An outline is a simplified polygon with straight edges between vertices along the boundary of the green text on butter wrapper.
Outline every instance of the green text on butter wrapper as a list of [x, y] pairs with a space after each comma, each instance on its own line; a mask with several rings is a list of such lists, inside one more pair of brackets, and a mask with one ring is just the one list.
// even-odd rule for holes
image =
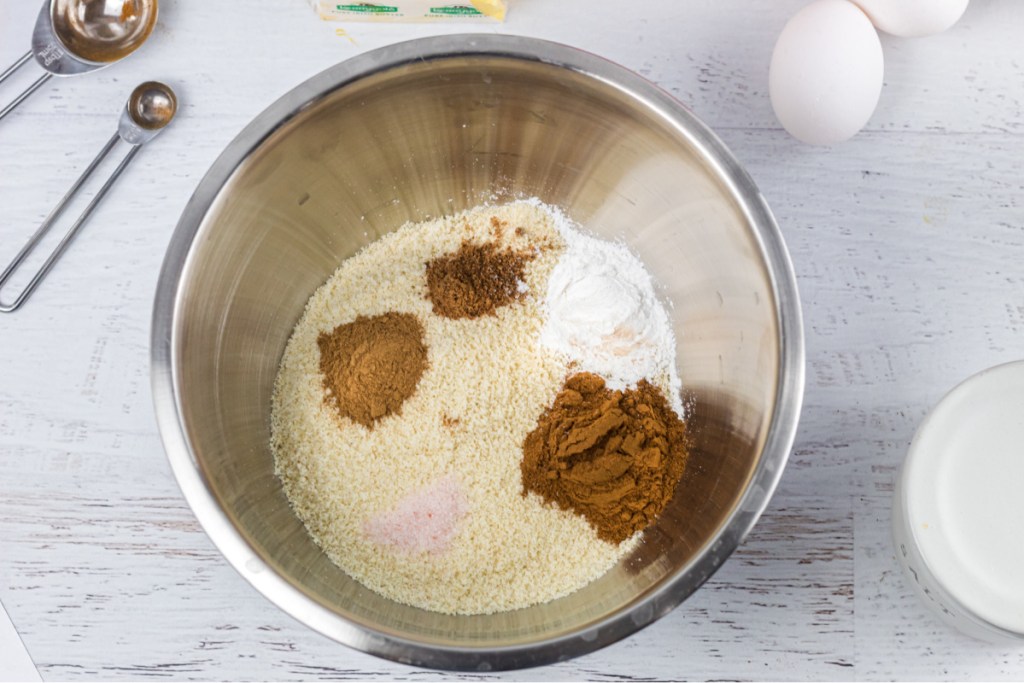
[[394, 6], [376, 5], [364, 3], [358, 4], [340, 4], [335, 7], [340, 11], [348, 11], [370, 13], [394, 13], [398, 12], [398, 8]]
[[463, 6], [442, 6], [438, 7], [431, 7], [429, 11], [432, 14], [455, 15], [468, 15], [479, 16], [483, 14], [473, 7]]

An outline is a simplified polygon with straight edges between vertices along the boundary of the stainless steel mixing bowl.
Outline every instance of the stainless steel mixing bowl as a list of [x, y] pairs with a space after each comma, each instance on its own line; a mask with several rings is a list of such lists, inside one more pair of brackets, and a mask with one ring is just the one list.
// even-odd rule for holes
[[[801, 403], [804, 367], [801, 317], [794, 277], [780, 233], [754, 183], [711, 131], [669, 95], [620, 66], [569, 47], [521, 37], [467, 35], [417, 40], [376, 50], [335, 66], [300, 85], [256, 118], [227, 148], [201, 182], [178, 224], [158, 283], [152, 334], [153, 386], [160, 428], [175, 476], [205, 530], [235, 568], [265, 596], [304, 624], [354, 648], [398, 661], [440, 668], [482, 670], [521, 667], [568, 659], [614, 642], [666, 614], [707, 580], [751, 528], [776, 486], [793, 441]], [[688, 422], [694, 440], [689, 469], [670, 506], [634, 553], [584, 589], [548, 604], [487, 616], [449, 616], [397, 604], [363, 587], [334, 566], [307, 535], [276, 480], [268, 439], [272, 385], [287, 339], [309, 296], [348, 256], [405, 222], [444, 215], [487, 202], [534, 196], [564, 209], [591, 232], [628, 243], [649, 267], [671, 305], [678, 342], [678, 368], [693, 406]]]

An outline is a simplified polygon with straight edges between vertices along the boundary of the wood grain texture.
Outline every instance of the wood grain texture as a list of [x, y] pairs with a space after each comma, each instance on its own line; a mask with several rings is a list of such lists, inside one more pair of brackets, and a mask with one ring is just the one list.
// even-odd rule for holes
[[[808, 383], [802, 422], [792, 459], [773, 502], [748, 540], [713, 579], [671, 615], [625, 641], [563, 665], [509, 674], [459, 676], [466, 680], [503, 679], [995, 679], [1024, 679], [1024, 651], [983, 645], [949, 631], [919, 604], [898, 572], [889, 537], [892, 480], [918, 422], [946, 390], [978, 369], [1024, 356], [1024, 58], [1019, 47], [1024, 5], [1014, 0], [974, 0], [959, 26], [937, 37], [906, 41], [884, 38], [887, 88], [866, 132], [832, 150], [804, 147], [779, 130], [765, 94], [767, 65], [775, 35], [803, 0], [773, 2], [645, 0], [633, 16], [613, 16], [613, 0], [515, 0], [509, 22], [497, 30], [558, 40], [599, 53], [638, 71], [675, 94], [709, 123], [747, 166], [777, 214], [798, 272], [807, 329]], [[285, 679], [447, 679], [450, 675], [399, 666], [348, 650], [304, 628], [270, 605], [231, 570], [202, 532], [174, 483], [156, 431], [148, 386], [148, 329], [157, 271], [178, 215], [209, 164], [246, 122], [289, 88], [335, 62], [388, 42], [463, 28], [347, 25], [348, 38], [314, 19], [302, 0], [253, 0], [237, 13], [225, 2], [163, 0], [159, 29], [140, 53], [122, 64], [82, 78], [53, 82], [0, 125], [0, 260], [8, 259], [114, 129], [118, 110], [134, 83], [156, 77], [175, 84], [183, 104], [180, 117], [138, 160], [24, 311], [0, 320], [0, 596], [45, 678]], [[0, 2], [0, 64], [14, 60], [26, 47], [36, 3]]]

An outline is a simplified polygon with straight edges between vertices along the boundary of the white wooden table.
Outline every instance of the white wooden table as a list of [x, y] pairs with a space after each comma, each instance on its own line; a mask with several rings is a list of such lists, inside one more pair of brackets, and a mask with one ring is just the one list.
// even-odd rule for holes
[[[564, 665], [484, 678], [1024, 679], [1024, 651], [983, 645], [948, 631], [910, 594], [893, 556], [889, 532], [892, 480], [918, 422], [948, 388], [979, 369], [1024, 356], [1024, 4], [1016, 0], [974, 0], [958, 27], [937, 37], [903, 41], [885, 38], [886, 88], [866, 132], [831, 150], [800, 145], [785, 134], [774, 119], [766, 94], [767, 65], [776, 34], [804, 0], [751, 3], [740, 0], [517, 0], [502, 31], [554, 39], [606, 55], [669, 89], [710, 124], [748, 167], [776, 212], [799, 275], [807, 330], [808, 388], [796, 449], [773, 502], [749, 539], [711, 581], [670, 616], [621, 643]], [[0, 596], [44, 678], [401, 678], [432, 681], [445, 675], [399, 666], [346, 649], [297, 624], [258, 595], [228, 566], [201, 531], [172, 478], [156, 429], [149, 393], [149, 317], [158, 269], [178, 215], [208, 165], [245, 123], [287, 90], [335, 62], [389, 42], [466, 27], [345, 25], [348, 37], [316, 19], [302, 0], [162, 0], [160, 24], [150, 42], [130, 60], [90, 76], [52, 83], [0, 125], [0, 260], [6, 262], [114, 129], [119, 109], [134, 84], [153, 77], [174, 83], [184, 104], [177, 121], [142, 154], [66, 256], [22, 312], [0, 318]], [[12, 61], [27, 48], [36, 1], [1, 0], [0, 65]], [[613, 16], [614, 9], [633, 6], [636, 16]]]

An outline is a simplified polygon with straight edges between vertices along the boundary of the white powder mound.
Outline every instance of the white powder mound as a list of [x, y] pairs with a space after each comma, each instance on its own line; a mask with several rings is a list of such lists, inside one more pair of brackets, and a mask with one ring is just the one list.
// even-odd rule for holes
[[640, 260], [623, 244], [606, 241], [583, 233], [560, 211], [551, 207], [542, 207], [552, 214], [555, 225], [566, 244], [566, 250], [550, 275], [545, 303], [547, 318], [540, 337], [542, 345], [575, 361], [577, 369], [603, 375], [610, 389], [626, 389], [645, 379], [657, 385], [668, 384], [671, 404], [682, 415], [680, 397], [681, 383], [675, 369], [676, 344], [669, 316], [656, 294], [651, 277]]

